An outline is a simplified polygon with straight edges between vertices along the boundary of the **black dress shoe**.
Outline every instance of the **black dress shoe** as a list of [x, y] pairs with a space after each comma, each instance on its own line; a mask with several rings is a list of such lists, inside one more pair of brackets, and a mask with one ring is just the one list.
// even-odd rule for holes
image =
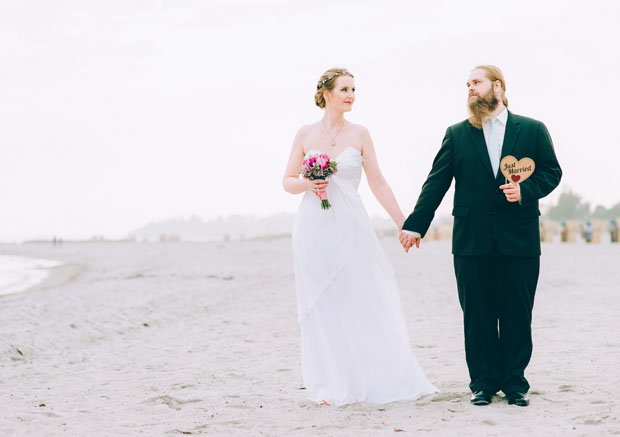
[[526, 393], [517, 392], [507, 393], [506, 396], [508, 399], [508, 404], [511, 405], [515, 405], [519, 406], [524, 407], [529, 405], [529, 400], [526, 395]]
[[494, 394], [488, 391], [477, 391], [472, 394], [471, 401], [472, 404], [477, 406], [488, 405], [491, 403], [493, 395]]

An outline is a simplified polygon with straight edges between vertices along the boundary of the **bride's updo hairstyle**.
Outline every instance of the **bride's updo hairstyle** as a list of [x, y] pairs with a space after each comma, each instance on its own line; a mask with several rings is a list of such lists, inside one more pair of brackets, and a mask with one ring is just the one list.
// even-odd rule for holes
[[315, 95], [315, 104], [320, 108], [325, 108], [325, 104], [324, 91], [333, 91], [336, 81], [336, 79], [341, 76], [350, 76], [351, 78], [355, 78], [349, 71], [343, 68], [331, 68], [324, 73], [319, 80], [317, 85], [317, 89]]

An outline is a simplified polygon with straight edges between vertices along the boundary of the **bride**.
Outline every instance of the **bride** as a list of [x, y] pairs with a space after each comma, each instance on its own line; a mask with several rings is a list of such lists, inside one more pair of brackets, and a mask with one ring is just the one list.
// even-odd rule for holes
[[[283, 181], [284, 190], [292, 194], [304, 193], [293, 229], [293, 251], [302, 351], [302, 375], [310, 399], [325, 405], [341, 405], [358, 402], [383, 403], [399, 400], [410, 400], [438, 391], [424, 375], [412, 352], [393, 270], [382, 249], [357, 191], [363, 167], [372, 192], [400, 230], [405, 218], [379, 167], [370, 135], [366, 127], [346, 121], [343, 113], [351, 111], [355, 98], [354, 77], [346, 69], [334, 68], [325, 72], [318, 81], [315, 104], [325, 110], [323, 118], [317, 122], [300, 128], [294, 140]], [[337, 162], [337, 172], [327, 181], [300, 179], [298, 173], [304, 158], [315, 153], [325, 153]], [[319, 194], [326, 193], [332, 207], [323, 211]]]

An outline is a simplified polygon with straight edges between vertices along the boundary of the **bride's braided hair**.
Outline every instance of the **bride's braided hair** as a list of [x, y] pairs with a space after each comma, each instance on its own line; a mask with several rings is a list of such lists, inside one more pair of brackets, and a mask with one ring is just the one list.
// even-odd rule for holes
[[315, 104], [320, 108], [325, 108], [325, 99], [323, 95], [324, 91], [330, 91], [334, 88], [337, 77], [344, 76], [349, 76], [352, 78], [354, 77], [349, 71], [343, 68], [331, 68], [324, 73], [319, 80], [317, 85], [317, 89], [315, 95]]

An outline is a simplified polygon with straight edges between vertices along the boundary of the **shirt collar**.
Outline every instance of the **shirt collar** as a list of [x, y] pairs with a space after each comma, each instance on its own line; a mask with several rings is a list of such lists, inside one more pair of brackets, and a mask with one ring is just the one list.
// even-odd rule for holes
[[[504, 125], [506, 125], [508, 116], [508, 113], [507, 108], [504, 108], [502, 112], [495, 118]], [[488, 123], [490, 119], [489, 117], [485, 117], [484, 120], [484, 121]]]

